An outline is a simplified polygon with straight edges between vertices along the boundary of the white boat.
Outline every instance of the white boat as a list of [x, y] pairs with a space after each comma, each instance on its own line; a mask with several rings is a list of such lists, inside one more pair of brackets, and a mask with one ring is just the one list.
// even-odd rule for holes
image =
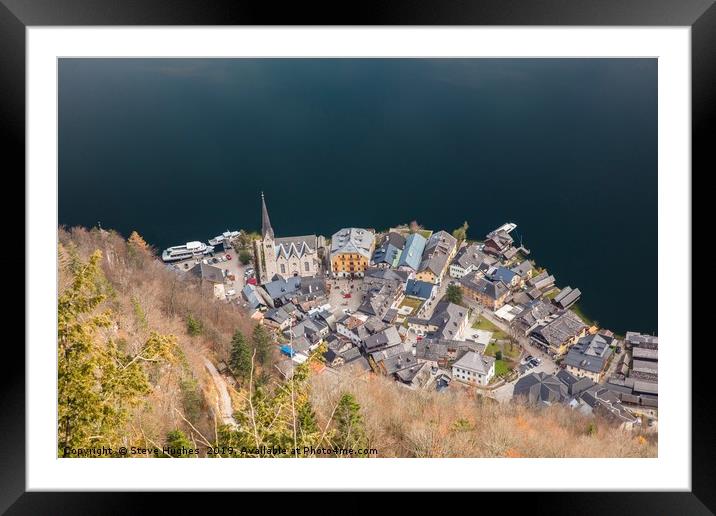
[[208, 246], [202, 242], [196, 241], [192, 241], [182, 245], [170, 247], [162, 252], [162, 260], [166, 262], [170, 262], [183, 260], [212, 253], [214, 250], [214, 246]]
[[209, 245], [215, 246], [220, 244], [224, 244], [225, 246], [229, 244], [231, 240], [239, 236], [239, 231], [231, 231], [227, 230], [227, 231], [209, 240]]
[[517, 225], [514, 223], [509, 222], [504, 224], [490, 233], [488, 237], [498, 232], [503, 231], [504, 231], [509, 234], [510, 233], [515, 229], [516, 229]]

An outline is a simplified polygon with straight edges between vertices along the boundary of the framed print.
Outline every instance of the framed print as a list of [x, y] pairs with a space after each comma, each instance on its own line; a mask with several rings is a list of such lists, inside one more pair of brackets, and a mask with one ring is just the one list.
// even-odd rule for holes
[[115, 504], [132, 513], [145, 498], [66, 491], [514, 491], [562, 513], [683, 511], [708, 514], [714, 508], [712, 427], [705, 361], [693, 343], [691, 240], [692, 170], [707, 167], [712, 136], [715, 9], [708, 1], [667, 6], [641, 2], [550, 4], [389, 4], [345, 18], [329, 11], [272, 12], [243, 4], [151, 3], [135, 9], [110, 3], [3, 2], [0, 11], [3, 63], [2, 130], [26, 178], [26, 364], [4, 377], [5, 441], [14, 443], [2, 457], [2, 508], [10, 514], [89, 511], [98, 504]]

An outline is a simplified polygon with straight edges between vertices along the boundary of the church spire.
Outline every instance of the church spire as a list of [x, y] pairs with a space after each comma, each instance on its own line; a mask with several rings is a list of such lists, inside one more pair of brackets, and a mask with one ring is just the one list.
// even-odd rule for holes
[[266, 205], [263, 191], [261, 192], [262, 212], [262, 238], [268, 236], [273, 239], [274, 237], [274, 233], [270, 221]]

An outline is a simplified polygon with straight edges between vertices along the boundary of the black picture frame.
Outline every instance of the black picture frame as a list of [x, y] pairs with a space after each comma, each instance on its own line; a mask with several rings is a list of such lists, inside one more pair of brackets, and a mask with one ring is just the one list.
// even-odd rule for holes
[[[692, 179], [712, 168], [711, 148], [716, 140], [713, 128], [716, 84], [716, 7], [713, 0], [546, 0], [542, 1], [516, 0], [473, 1], [443, 0], [382, 1], [347, 4], [336, 2], [330, 7], [296, 1], [280, 8], [268, 2], [254, 3], [243, 1], [133, 0], [0, 0], [0, 140], [7, 145], [4, 155], [7, 168], [3, 176], [25, 177], [25, 28], [32, 26], [137, 25], [422, 25], [687, 26], [691, 26], [692, 118]], [[571, 514], [712, 514], [716, 509], [716, 443], [709, 377], [711, 360], [696, 360], [692, 363], [692, 492], [657, 492], [519, 493], [509, 494], [509, 505], [532, 511]], [[0, 455], [0, 511], [9, 514], [106, 514], [143, 513], [156, 495], [145, 493], [54, 493], [25, 492], [25, 354], [16, 350], [12, 356], [12, 367], [5, 367], [0, 377], [2, 388], [0, 392], [0, 441], [5, 448]], [[174, 493], [161, 501], [164, 511], [186, 506], [192, 496]], [[212, 494], [212, 506], [230, 508], [228, 494], [219, 498]], [[683, 345], [691, 345], [691, 336], [686, 328]], [[6, 205], [6, 220], [13, 220]], [[340, 506], [346, 507], [346, 498], [341, 498]]]

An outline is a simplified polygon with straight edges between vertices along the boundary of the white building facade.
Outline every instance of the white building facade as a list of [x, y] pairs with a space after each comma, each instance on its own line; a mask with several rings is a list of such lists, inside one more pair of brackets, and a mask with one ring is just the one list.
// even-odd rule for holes
[[318, 253], [318, 243], [316, 235], [310, 235], [294, 237], [275, 238], [268, 214], [264, 197], [262, 192], [262, 239], [254, 241], [254, 250], [260, 283], [269, 282], [277, 273], [285, 278], [293, 276], [308, 277], [316, 276], [320, 271], [320, 261]]
[[468, 351], [457, 361], [452, 365], [452, 378], [465, 383], [486, 386], [495, 375], [495, 358], [472, 351]]

